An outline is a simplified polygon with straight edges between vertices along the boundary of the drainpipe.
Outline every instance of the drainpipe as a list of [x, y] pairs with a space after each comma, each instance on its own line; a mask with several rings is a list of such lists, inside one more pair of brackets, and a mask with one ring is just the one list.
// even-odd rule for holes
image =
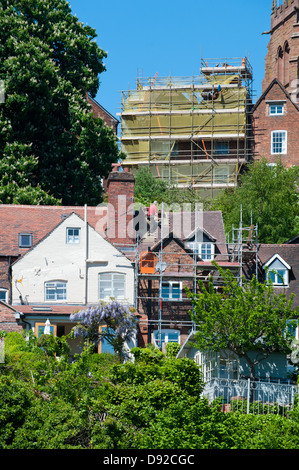
[[88, 272], [88, 265], [87, 263], [89, 250], [88, 247], [88, 232], [87, 213], [87, 204], [85, 204], [84, 209], [85, 230], [85, 301], [85, 305], [87, 305], [88, 293], [88, 278], [87, 280]]
[[8, 265], [8, 270], [9, 286], [9, 303], [12, 304], [12, 285], [11, 268], [11, 256], [9, 256]]

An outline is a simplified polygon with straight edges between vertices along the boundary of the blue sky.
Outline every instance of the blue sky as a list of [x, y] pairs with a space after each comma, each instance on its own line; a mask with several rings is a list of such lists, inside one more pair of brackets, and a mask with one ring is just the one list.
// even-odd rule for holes
[[261, 33], [270, 29], [270, 19], [272, 0], [230, 0], [225, 1], [219, 0], [209, 1], [205, 0], [149, 0], [145, 2], [134, 0], [69, 0], [72, 10], [81, 22], [94, 28], [97, 33], [97, 44], [109, 54], [105, 62], [107, 71], [100, 75], [101, 85], [96, 99], [113, 115], [120, 111], [121, 91], [135, 88], [138, 70], [144, 77], [157, 75], [164, 77], [170, 75], [179, 76], [199, 75], [201, 58], [248, 57], [253, 67], [254, 75], [253, 87], [258, 98], [261, 92], [261, 84], [264, 74], [264, 61], [270, 36]]

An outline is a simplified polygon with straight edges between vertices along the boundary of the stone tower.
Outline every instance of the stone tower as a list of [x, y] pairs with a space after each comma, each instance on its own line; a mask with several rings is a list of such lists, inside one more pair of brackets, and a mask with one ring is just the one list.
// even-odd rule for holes
[[298, 102], [298, 97], [295, 91], [298, 87], [299, 83], [299, 0], [285, 0], [281, 1], [273, 0], [272, 4], [271, 23], [271, 30], [263, 34], [270, 34], [270, 40], [268, 46], [268, 52], [265, 59], [265, 75], [262, 86], [264, 92], [276, 77], [289, 94], [291, 94], [294, 101]]

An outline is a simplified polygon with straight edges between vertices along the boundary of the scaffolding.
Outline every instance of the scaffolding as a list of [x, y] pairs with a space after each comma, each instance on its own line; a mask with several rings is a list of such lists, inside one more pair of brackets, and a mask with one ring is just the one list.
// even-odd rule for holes
[[[222, 275], [214, 264], [201, 259], [200, 252], [188, 249], [179, 253], [164, 250], [164, 243], [167, 239], [163, 233], [163, 222], [160, 226], [160, 245], [158, 251], [144, 250], [144, 244], [139, 241], [136, 246], [135, 269], [135, 308], [139, 311], [142, 304], [143, 313], [147, 315], [147, 320], [142, 320], [141, 324], [148, 325], [148, 341], [151, 342], [151, 333], [156, 329], [158, 341], [161, 341], [162, 330], [167, 327], [171, 328], [176, 324], [188, 329], [189, 333], [196, 330], [196, 326], [190, 317], [186, 319], [186, 315], [193, 307], [187, 294], [182, 288], [175, 298], [165, 298], [164, 284], [171, 280], [172, 283], [184, 284], [194, 293], [198, 292], [198, 281], [208, 282], [212, 275], [215, 289], [221, 288], [223, 284]], [[242, 206], [240, 213], [240, 223], [238, 227], [232, 227], [232, 240], [228, 236], [224, 243], [217, 243], [218, 255], [211, 252], [210, 261], [215, 260], [224, 270], [230, 269], [242, 287], [244, 281], [244, 266], [251, 262], [254, 267], [258, 278], [258, 226], [253, 224], [251, 216], [250, 225], [244, 227], [242, 217]], [[176, 318], [163, 318], [163, 309], [175, 304], [179, 305], [180, 315]], [[200, 227], [195, 216], [195, 243], [197, 243], [197, 229]], [[160, 221], [164, 221], [164, 207], [162, 203]], [[146, 286], [140, 287], [145, 280]], [[152, 289], [152, 281], [156, 287]], [[153, 239], [154, 245], [158, 241]]]
[[188, 77], [158, 77], [158, 74], [148, 78], [138, 77], [136, 89], [122, 92], [121, 127], [121, 141], [122, 151], [127, 155], [124, 163], [133, 173], [143, 166], [147, 166], [156, 178], [161, 178], [180, 188], [191, 187], [209, 191], [209, 195], [213, 195], [215, 190], [230, 186], [236, 186], [242, 166], [250, 160], [251, 114], [253, 94], [252, 86], [253, 80], [252, 68], [247, 58], [228, 59], [201, 59], [201, 75]]

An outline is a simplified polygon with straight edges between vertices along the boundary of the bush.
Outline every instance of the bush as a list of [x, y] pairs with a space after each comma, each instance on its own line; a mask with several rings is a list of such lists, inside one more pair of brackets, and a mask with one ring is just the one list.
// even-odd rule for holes
[[9, 447], [13, 440], [17, 429], [20, 428], [25, 420], [26, 415], [34, 400], [34, 395], [31, 389], [24, 382], [8, 377], [0, 377], [0, 448], [5, 449]]

